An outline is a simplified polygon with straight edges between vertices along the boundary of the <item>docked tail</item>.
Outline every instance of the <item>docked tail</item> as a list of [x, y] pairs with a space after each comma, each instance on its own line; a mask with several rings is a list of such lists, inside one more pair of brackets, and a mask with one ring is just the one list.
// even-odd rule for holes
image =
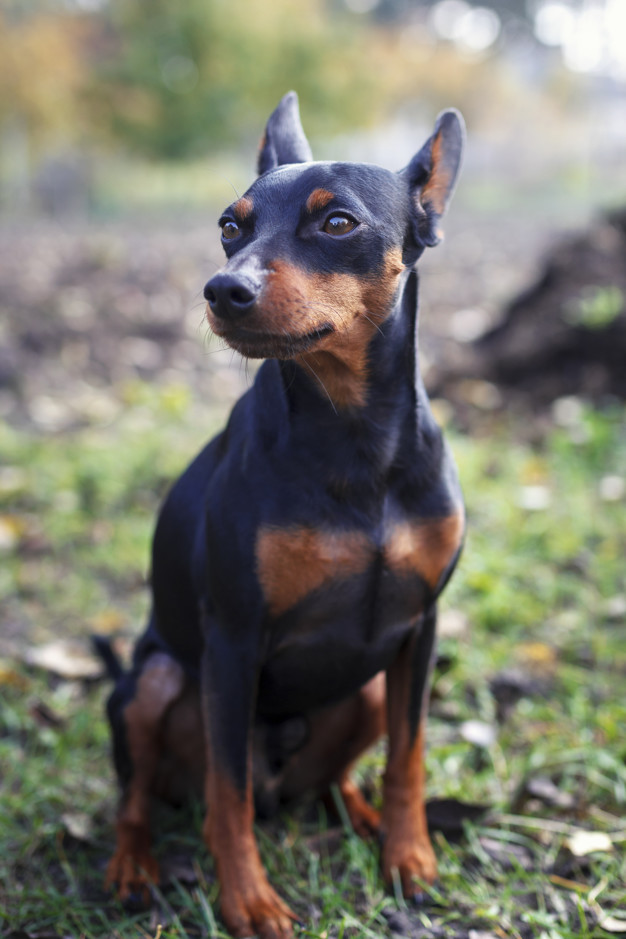
[[107, 637], [100, 635], [92, 635], [91, 638], [92, 645], [95, 652], [103, 662], [108, 676], [112, 680], [116, 682], [125, 674], [125, 672], [120, 659], [112, 647], [111, 640]]

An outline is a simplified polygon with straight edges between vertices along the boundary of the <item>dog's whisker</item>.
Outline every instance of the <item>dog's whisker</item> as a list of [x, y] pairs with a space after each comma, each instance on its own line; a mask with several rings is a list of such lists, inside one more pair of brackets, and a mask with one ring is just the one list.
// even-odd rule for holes
[[333, 400], [329, 392], [320, 376], [317, 373], [309, 361], [302, 359], [303, 363], [308, 370], [309, 370], [320, 385], [327, 397], [335, 414], [337, 415], [337, 409]]

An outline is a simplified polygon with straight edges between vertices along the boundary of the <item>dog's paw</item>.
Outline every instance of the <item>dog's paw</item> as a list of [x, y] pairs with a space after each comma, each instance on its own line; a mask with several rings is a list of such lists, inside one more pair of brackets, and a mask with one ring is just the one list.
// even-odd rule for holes
[[347, 780], [340, 785], [340, 791], [349, 820], [356, 834], [363, 838], [378, 834], [381, 822], [380, 813], [369, 804], [356, 784], [351, 780]]
[[108, 864], [105, 880], [105, 889], [117, 887], [117, 896], [124, 905], [134, 908], [141, 908], [149, 905], [151, 897], [151, 886], [159, 883], [159, 866], [150, 849], [150, 840], [148, 832], [143, 828], [123, 824], [118, 827], [118, 839], [116, 851]]
[[267, 882], [255, 886], [251, 884], [242, 884], [240, 889], [236, 889], [226, 892], [222, 889], [221, 906], [222, 917], [230, 933], [237, 939], [257, 935], [262, 939], [290, 939], [293, 935], [293, 923], [297, 921], [297, 917]]
[[428, 838], [417, 840], [400, 837], [394, 840], [388, 839], [385, 844], [383, 851], [383, 874], [386, 881], [389, 885], [393, 885], [395, 880], [399, 878], [404, 897], [419, 902], [425, 896], [420, 883], [433, 884], [437, 877], [437, 863], [432, 847]]

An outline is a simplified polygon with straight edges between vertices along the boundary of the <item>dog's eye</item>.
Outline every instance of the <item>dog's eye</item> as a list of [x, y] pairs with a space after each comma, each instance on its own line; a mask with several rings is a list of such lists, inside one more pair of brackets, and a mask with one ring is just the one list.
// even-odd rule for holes
[[345, 215], [331, 215], [326, 221], [323, 227], [323, 231], [331, 235], [339, 236], [349, 233], [357, 226], [357, 222]]
[[238, 237], [241, 231], [238, 225], [232, 220], [225, 220], [219, 224], [221, 224], [223, 240], [232, 240]]

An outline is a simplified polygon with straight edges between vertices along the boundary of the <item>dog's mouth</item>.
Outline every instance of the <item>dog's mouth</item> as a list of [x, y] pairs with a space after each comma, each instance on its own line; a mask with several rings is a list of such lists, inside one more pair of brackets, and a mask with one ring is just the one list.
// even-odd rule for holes
[[216, 328], [217, 324], [212, 322], [213, 331], [222, 338], [235, 350], [247, 358], [274, 358], [286, 360], [311, 350], [320, 342], [335, 331], [335, 327], [330, 323], [324, 323], [315, 329], [303, 334], [292, 334], [288, 333], [280, 334], [264, 331], [259, 331], [229, 323], [222, 323]]

